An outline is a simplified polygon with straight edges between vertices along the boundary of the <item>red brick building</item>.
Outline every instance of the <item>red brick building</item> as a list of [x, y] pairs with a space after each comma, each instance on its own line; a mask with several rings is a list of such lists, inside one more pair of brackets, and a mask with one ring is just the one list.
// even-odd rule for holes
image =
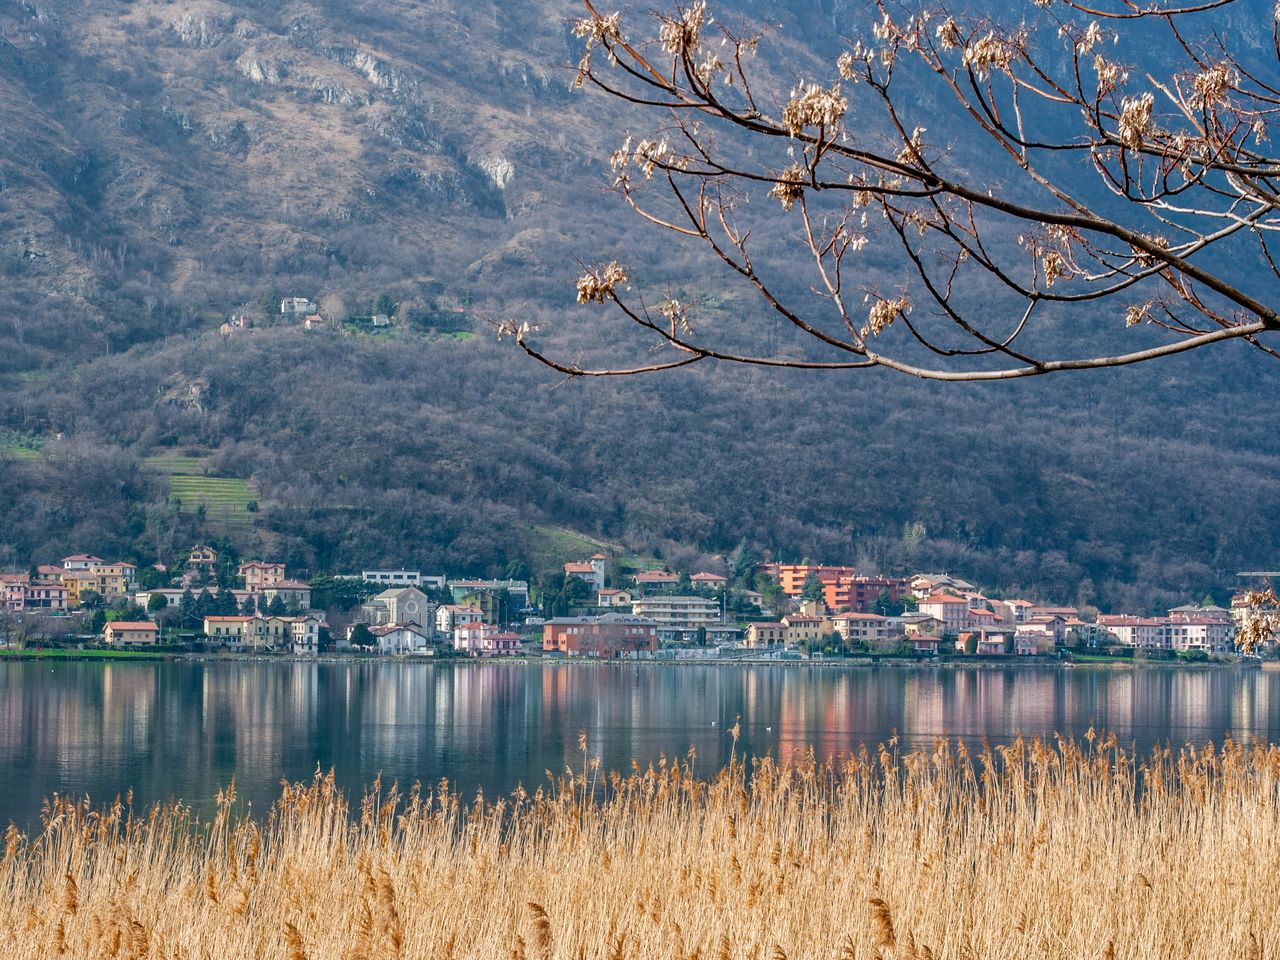
[[598, 617], [571, 617], [555, 618], [544, 623], [543, 649], [547, 652], [559, 652], [566, 655], [610, 658], [645, 651], [656, 651], [658, 647], [658, 624], [654, 620], [620, 614], [606, 614]]

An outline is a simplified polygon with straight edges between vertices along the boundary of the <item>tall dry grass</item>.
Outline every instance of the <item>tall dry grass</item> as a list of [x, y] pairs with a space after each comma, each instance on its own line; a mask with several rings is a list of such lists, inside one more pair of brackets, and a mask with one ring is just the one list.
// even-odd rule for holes
[[891, 746], [834, 764], [735, 763], [708, 781], [692, 774], [688, 760], [602, 777], [591, 763], [541, 792], [465, 802], [444, 783], [432, 791], [373, 790], [353, 812], [329, 775], [289, 787], [264, 822], [233, 815], [232, 795], [223, 795], [215, 820], [202, 826], [179, 804], [133, 816], [123, 803], [95, 813], [86, 802], [52, 801], [40, 835], [26, 838], [10, 827], [0, 863], [0, 956], [8, 960], [55, 957], [202, 958], [297, 960], [304, 958], [692, 958], [876, 958], [1264, 958], [1280, 951], [1274, 901], [1280, 866], [1280, 747], [1234, 745], [1158, 753], [1139, 762], [1114, 743], [1028, 742], [974, 756], [947, 744], [899, 758]]

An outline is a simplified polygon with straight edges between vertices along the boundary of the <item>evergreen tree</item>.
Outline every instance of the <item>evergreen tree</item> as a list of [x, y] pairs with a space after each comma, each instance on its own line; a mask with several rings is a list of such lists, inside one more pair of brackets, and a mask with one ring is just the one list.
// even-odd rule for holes
[[195, 601], [195, 613], [197, 624], [202, 623], [207, 616], [217, 616], [217, 607], [214, 599], [207, 588], [203, 588]]
[[178, 606], [178, 613], [181, 626], [185, 628], [191, 628], [197, 625], [196, 600], [190, 588], [186, 587], [181, 595]]
[[254, 594], [248, 594], [245, 598], [241, 606], [240, 611], [241, 615], [248, 616], [255, 616], [257, 612], [257, 606]]
[[267, 614], [274, 617], [281, 617], [287, 615], [287, 608], [281, 596], [277, 593], [271, 600], [266, 609]]

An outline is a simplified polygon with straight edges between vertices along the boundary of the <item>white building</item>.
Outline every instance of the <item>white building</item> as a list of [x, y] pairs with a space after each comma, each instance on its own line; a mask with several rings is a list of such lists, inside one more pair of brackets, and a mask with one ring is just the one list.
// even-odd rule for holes
[[688, 641], [694, 638], [699, 627], [705, 627], [722, 622], [719, 604], [714, 600], [696, 596], [652, 595], [634, 599], [632, 603], [632, 614], [636, 617], [654, 620], [658, 625], [660, 639], [664, 641]]
[[287, 316], [305, 316], [317, 312], [317, 305], [309, 299], [304, 297], [286, 297], [280, 301], [280, 314]]
[[377, 640], [379, 653], [390, 655], [428, 655], [434, 652], [428, 631], [416, 624], [390, 624], [371, 628], [371, 632]]
[[435, 623], [437, 631], [446, 635], [452, 635], [456, 627], [463, 625], [482, 622], [483, 618], [482, 612], [479, 607], [474, 605], [466, 606], [456, 605], [442, 605], [435, 611]]
[[420, 587], [422, 583], [422, 576], [419, 571], [399, 570], [367, 570], [362, 572], [362, 578], [364, 582], [377, 584], [389, 587], [398, 587], [409, 586]]

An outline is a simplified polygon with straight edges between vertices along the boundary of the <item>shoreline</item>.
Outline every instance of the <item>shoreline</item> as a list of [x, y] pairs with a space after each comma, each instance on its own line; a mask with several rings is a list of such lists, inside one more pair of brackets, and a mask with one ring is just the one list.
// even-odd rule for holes
[[1196, 662], [1123, 658], [1074, 661], [1046, 658], [1003, 656], [937, 659], [894, 658], [788, 659], [735, 657], [731, 658], [609, 659], [524, 656], [486, 658], [399, 656], [367, 656], [339, 653], [303, 656], [256, 653], [206, 653], [175, 651], [115, 650], [74, 650], [56, 648], [37, 650], [0, 650], [0, 661], [30, 662], [41, 661], [124, 663], [193, 662], [224, 663], [352, 663], [389, 664], [525, 666], [535, 664], [560, 667], [645, 666], [772, 666], [835, 670], [922, 669], [1015, 669], [1052, 670], [1204, 669], [1280, 670], [1280, 661], [1237, 660]]

